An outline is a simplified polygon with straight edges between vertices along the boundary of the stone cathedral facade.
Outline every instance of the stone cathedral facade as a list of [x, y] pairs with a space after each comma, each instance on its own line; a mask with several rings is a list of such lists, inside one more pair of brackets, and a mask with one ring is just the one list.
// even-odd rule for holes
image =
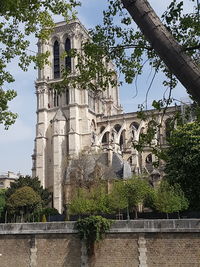
[[[108, 87], [106, 91], [101, 91], [96, 94], [92, 91], [86, 89], [76, 88], [63, 88], [61, 95], [52, 88], [52, 84], [61, 81], [61, 66], [67, 67], [71, 69], [71, 75], [76, 75], [75, 67], [76, 63], [76, 59], [62, 57], [63, 52], [72, 48], [81, 49], [81, 43], [89, 38], [87, 31], [77, 19], [76, 21], [71, 21], [68, 25], [64, 22], [57, 23], [54, 31], [49, 41], [44, 43], [38, 41], [38, 52], [43, 52], [50, 51], [50, 55], [49, 60], [51, 64], [44, 67], [38, 74], [38, 78], [35, 83], [37, 99], [37, 119], [35, 145], [33, 157], [33, 163], [32, 174], [40, 179], [42, 186], [49, 189], [53, 195], [53, 206], [62, 212], [63, 208], [63, 194], [65, 185], [67, 180], [69, 161], [76, 157], [81, 151], [92, 151], [105, 154], [107, 159], [107, 164], [112, 166], [113, 161], [118, 162], [121, 167], [122, 178], [126, 178], [130, 172], [135, 173], [140, 173], [144, 171], [150, 174], [153, 170], [152, 164], [153, 156], [147, 147], [141, 154], [134, 149], [131, 142], [139, 140], [140, 134], [145, 131], [146, 123], [138, 118], [136, 112], [130, 113], [124, 113], [120, 103], [118, 87]], [[157, 120], [163, 121], [164, 125], [174, 112], [174, 106], [168, 110], [163, 119], [161, 114], [157, 111]], [[166, 131], [164, 126], [163, 129], [155, 139], [155, 143], [158, 137], [165, 144]], [[111, 62], [109, 67], [115, 69]], [[150, 114], [151, 110], [146, 112]]]

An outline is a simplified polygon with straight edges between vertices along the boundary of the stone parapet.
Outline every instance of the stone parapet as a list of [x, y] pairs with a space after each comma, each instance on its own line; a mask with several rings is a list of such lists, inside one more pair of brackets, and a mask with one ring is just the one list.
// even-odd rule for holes
[[[200, 219], [173, 219], [165, 220], [161, 220], [142, 220], [118, 221], [114, 221], [109, 232], [113, 234], [116, 233], [170, 233], [174, 232], [174, 233], [200, 232]], [[75, 222], [67, 221], [69, 222], [59, 222], [37, 223], [16, 223], [0, 224], [0, 235], [33, 234], [67, 234], [78, 233], [75, 229]]]

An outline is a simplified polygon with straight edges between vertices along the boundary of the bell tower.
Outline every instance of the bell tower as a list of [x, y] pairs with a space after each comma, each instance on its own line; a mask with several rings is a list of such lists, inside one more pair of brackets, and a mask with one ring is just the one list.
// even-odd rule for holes
[[84, 149], [93, 145], [91, 126], [93, 122], [95, 126], [98, 118], [105, 115], [111, 116], [121, 113], [121, 108], [119, 105], [119, 100], [118, 87], [108, 89], [97, 96], [92, 91], [85, 89], [63, 86], [61, 93], [54, 89], [53, 84], [58, 83], [62, 81], [62, 68], [66, 68], [70, 69], [71, 75], [76, 75], [76, 58], [64, 57], [64, 52], [73, 49], [81, 50], [81, 45], [84, 40], [88, 40], [89, 36], [87, 31], [78, 19], [69, 23], [63, 22], [57, 23], [50, 39], [45, 42], [38, 41], [38, 52], [41, 53], [49, 52], [49, 60], [50, 64], [44, 66], [44, 68], [38, 71], [38, 78], [35, 83], [37, 100], [37, 117], [35, 147], [33, 157], [33, 162], [32, 175], [39, 178], [43, 187], [52, 192], [53, 196], [53, 206], [61, 213], [63, 209], [63, 198], [62, 187], [66, 174], [66, 169], [69, 158], [72, 158]]

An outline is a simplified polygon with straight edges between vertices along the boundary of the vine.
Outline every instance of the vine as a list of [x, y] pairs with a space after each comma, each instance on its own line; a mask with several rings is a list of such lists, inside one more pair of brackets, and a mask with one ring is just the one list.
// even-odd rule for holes
[[94, 244], [99, 241], [102, 240], [105, 233], [105, 232], [109, 230], [112, 223], [112, 221], [101, 216], [90, 216], [83, 219], [79, 219], [76, 224], [76, 229], [78, 230], [79, 236], [81, 240], [85, 240], [87, 248], [88, 255], [93, 255], [94, 253]]

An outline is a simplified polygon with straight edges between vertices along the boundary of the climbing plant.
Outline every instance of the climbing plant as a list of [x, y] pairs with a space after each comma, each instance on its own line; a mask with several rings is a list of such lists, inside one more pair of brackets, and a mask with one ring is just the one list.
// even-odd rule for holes
[[109, 230], [112, 222], [111, 220], [104, 218], [101, 216], [90, 216], [83, 219], [78, 220], [76, 224], [76, 228], [78, 231], [80, 239], [86, 241], [87, 251], [89, 255], [93, 255], [94, 253], [94, 246], [95, 242], [102, 240], [105, 233], [105, 232]]

